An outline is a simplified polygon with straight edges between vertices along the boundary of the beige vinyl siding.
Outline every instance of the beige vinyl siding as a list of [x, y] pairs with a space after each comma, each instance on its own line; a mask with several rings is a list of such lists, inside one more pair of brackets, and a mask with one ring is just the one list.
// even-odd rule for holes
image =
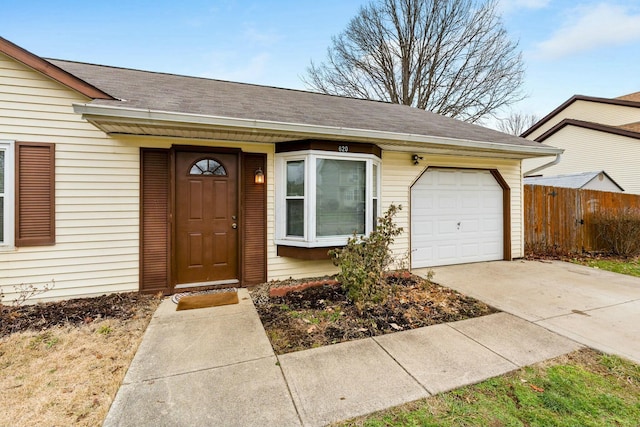
[[511, 189], [511, 200], [512, 258], [518, 258], [523, 256], [522, 209], [522, 189], [520, 175], [520, 160], [480, 158], [457, 156], [439, 156], [417, 153], [424, 158], [417, 166], [412, 163], [410, 154], [384, 151], [383, 155], [382, 172], [382, 206], [384, 210], [391, 204], [400, 204], [404, 207], [397, 217], [397, 224], [404, 227], [405, 231], [395, 241], [394, 252], [398, 255], [407, 254], [410, 248], [410, 226], [409, 222], [410, 204], [410, 187], [428, 167], [476, 168], [481, 169], [497, 169], [505, 180]]
[[[436, 156], [418, 153], [425, 158], [417, 166], [413, 165], [410, 153], [384, 151], [382, 158], [381, 212], [385, 211], [391, 204], [402, 205], [402, 210], [397, 214], [396, 221], [397, 225], [404, 228], [404, 232], [395, 240], [394, 253], [400, 258], [408, 255], [410, 244], [409, 240], [410, 232], [409, 216], [410, 208], [410, 187], [429, 166], [464, 168], [498, 169], [511, 189], [512, 258], [523, 257], [523, 235], [522, 200], [521, 169], [519, 160], [479, 158], [456, 156]], [[269, 280], [292, 277], [297, 278], [320, 276], [338, 271], [330, 262], [304, 261], [275, 256], [276, 248], [273, 242], [273, 223], [274, 213], [271, 206], [268, 215], [269, 230], [268, 239], [268, 264]], [[270, 163], [272, 170], [274, 165]]]
[[56, 245], [0, 249], [0, 285], [9, 301], [15, 295], [13, 285], [30, 284], [38, 286], [55, 280], [55, 288], [40, 296], [42, 300], [94, 295], [111, 292], [138, 290], [139, 216], [138, 198], [139, 192], [139, 172], [138, 147], [108, 137], [73, 112], [72, 103], [87, 102], [85, 97], [5, 56], [0, 53], [0, 139], [6, 140], [56, 143]]
[[[590, 101], [579, 100], [574, 102], [555, 116], [542, 126], [526, 137], [532, 141], [564, 119], [575, 119], [607, 125], [616, 126], [632, 123], [640, 121], [640, 108], [615, 105]], [[554, 145], [549, 142], [545, 141], [547, 145]]]
[[[640, 194], [640, 168], [638, 164], [640, 157], [640, 140], [598, 131], [572, 126], [566, 126], [545, 140], [545, 144], [565, 149], [561, 162], [540, 172], [546, 176], [603, 170], [628, 193]], [[525, 171], [536, 163], [529, 161], [525, 165]]]

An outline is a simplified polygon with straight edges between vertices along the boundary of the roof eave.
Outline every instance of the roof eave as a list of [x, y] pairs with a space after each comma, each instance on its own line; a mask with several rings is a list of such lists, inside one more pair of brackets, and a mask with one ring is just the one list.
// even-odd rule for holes
[[352, 128], [251, 119], [182, 113], [149, 110], [106, 105], [84, 104], [74, 104], [74, 111], [99, 127], [104, 123], [157, 124], [221, 128], [250, 131], [255, 133], [264, 132], [272, 132], [301, 135], [299, 138], [325, 136], [337, 137], [349, 140], [365, 140], [388, 146], [396, 144], [418, 148], [422, 146], [435, 146], [487, 152], [506, 153], [522, 158], [551, 156], [563, 152], [564, 150], [543, 145], [538, 146], [516, 145], [484, 141], [476, 141], [415, 134]]
[[564, 119], [536, 138], [535, 141], [541, 143], [565, 127], [569, 126], [573, 126], [581, 128], [615, 135], [637, 139], [640, 139], [640, 132], [631, 131], [614, 126], [605, 125], [596, 123], [573, 119]]

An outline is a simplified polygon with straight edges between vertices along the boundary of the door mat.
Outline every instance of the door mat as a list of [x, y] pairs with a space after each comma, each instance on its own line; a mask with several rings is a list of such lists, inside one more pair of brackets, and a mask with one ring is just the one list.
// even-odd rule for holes
[[228, 289], [211, 290], [195, 292], [186, 292], [172, 295], [172, 301], [177, 304], [176, 311], [202, 308], [219, 306], [233, 304], [237, 304], [239, 301], [236, 288], [226, 288]]

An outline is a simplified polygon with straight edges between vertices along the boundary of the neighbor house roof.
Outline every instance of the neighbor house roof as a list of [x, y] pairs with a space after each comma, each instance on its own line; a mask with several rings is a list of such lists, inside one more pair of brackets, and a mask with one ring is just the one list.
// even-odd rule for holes
[[636, 139], [640, 139], [640, 132], [636, 131], [637, 125], [636, 123], [627, 125], [617, 126], [613, 126], [573, 119], [564, 119], [536, 138], [535, 141], [542, 142], [566, 126], [573, 126], [592, 130]]
[[0, 51], [10, 56], [20, 54], [18, 60], [50, 77], [59, 81], [91, 98], [87, 103], [74, 105], [74, 109], [86, 119], [108, 133], [188, 137], [270, 142], [274, 142], [316, 137], [375, 142], [385, 141], [394, 146], [431, 146], [443, 150], [486, 151], [526, 157], [541, 156], [559, 153], [563, 150], [412, 107], [384, 102], [357, 99], [303, 91], [106, 66], [61, 60], [42, 59], [6, 41], [0, 47]]
[[622, 187], [615, 182], [605, 171], [595, 171], [591, 172], [586, 172], [570, 174], [566, 174], [553, 176], [544, 176], [524, 177], [524, 184], [539, 185], [578, 189], [582, 188], [601, 174], [605, 176], [622, 191], [624, 191]]
[[640, 104], [640, 92], [635, 92], [630, 94], [629, 94], [618, 97], [615, 99], [628, 101], [639, 102]]
[[575, 95], [570, 98], [537, 122], [519, 136], [525, 138], [539, 128], [576, 101], [583, 101], [622, 106], [640, 108], [640, 93], [635, 93], [616, 98], [604, 98], [580, 95]]

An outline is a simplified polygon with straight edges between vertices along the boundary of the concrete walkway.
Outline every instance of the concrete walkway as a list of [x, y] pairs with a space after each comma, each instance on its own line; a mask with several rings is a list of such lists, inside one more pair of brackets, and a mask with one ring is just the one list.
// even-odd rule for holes
[[580, 345], [549, 330], [507, 313], [503, 313], [313, 349], [275, 357], [247, 290], [240, 289], [240, 304], [213, 308], [176, 312], [173, 302], [165, 300], [154, 315], [103, 426], [320, 426], [405, 403], [495, 376], [578, 349]]
[[[495, 307], [600, 351], [619, 355], [640, 364], [640, 278], [624, 275], [559, 261], [501, 261], [495, 262], [451, 266], [434, 268], [434, 281], [480, 300]], [[416, 273], [426, 273], [425, 269]]]

